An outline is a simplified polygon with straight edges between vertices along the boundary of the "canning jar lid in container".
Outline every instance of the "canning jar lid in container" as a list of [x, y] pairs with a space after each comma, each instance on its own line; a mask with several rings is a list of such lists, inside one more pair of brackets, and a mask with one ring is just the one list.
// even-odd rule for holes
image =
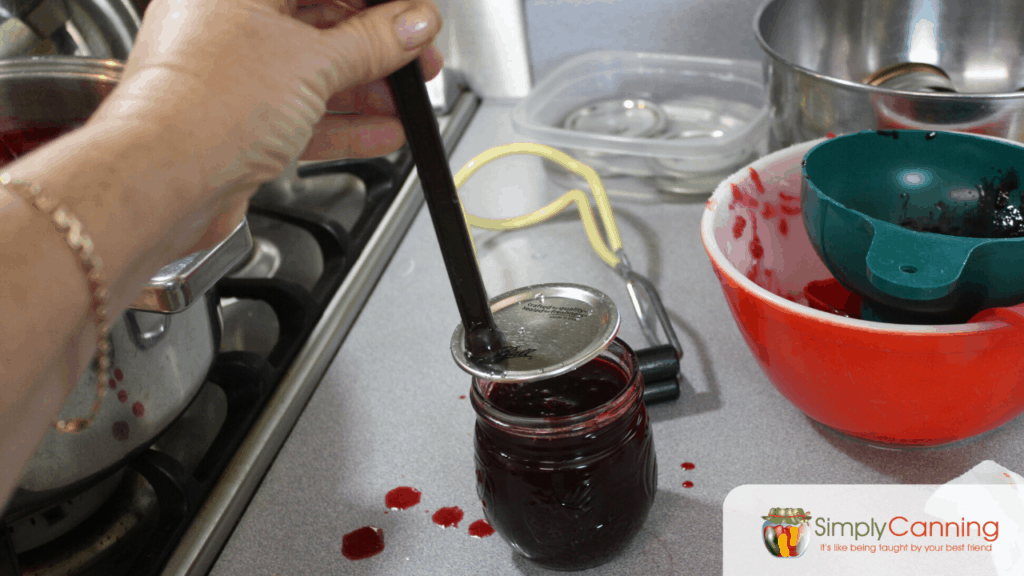
[[604, 178], [630, 177], [651, 180], [660, 190], [683, 193], [710, 192], [720, 180], [765, 153], [769, 115], [760, 62], [666, 54], [602, 51], [572, 58], [547, 75], [511, 113], [516, 132], [533, 141], [554, 146], [592, 166]]

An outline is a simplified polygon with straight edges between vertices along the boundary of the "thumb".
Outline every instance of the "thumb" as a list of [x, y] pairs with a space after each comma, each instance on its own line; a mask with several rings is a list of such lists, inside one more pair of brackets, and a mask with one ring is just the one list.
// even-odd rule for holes
[[331, 79], [329, 88], [332, 93], [383, 78], [416, 58], [424, 48], [430, 44], [441, 28], [441, 16], [435, 5], [428, 0], [397, 0], [362, 11], [334, 27], [324, 31], [324, 39], [334, 57], [337, 77]]

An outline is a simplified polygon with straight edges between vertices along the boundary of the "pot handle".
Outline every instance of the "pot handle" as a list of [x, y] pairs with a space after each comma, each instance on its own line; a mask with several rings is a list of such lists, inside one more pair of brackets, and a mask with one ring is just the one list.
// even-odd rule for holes
[[865, 261], [867, 278], [875, 288], [890, 296], [910, 300], [922, 301], [939, 299], [949, 294], [956, 288], [967, 261], [975, 248], [986, 242], [974, 239], [911, 231], [888, 223], [873, 221], [874, 232]]

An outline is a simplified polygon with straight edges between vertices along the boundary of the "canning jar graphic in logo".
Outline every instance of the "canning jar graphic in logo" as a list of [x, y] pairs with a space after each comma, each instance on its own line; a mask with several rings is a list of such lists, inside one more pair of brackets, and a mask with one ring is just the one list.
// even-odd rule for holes
[[768, 550], [773, 556], [785, 558], [793, 558], [801, 556], [808, 548], [810, 537], [810, 528], [809, 524], [811, 517], [809, 512], [805, 513], [802, 508], [772, 508], [767, 516], [762, 516], [765, 521], [762, 528], [764, 542]]

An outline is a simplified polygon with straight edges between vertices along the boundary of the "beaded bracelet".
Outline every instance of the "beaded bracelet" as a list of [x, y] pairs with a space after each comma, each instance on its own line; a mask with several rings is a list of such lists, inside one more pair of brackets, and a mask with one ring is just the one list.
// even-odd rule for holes
[[5, 172], [0, 175], [0, 184], [26, 200], [50, 219], [72, 252], [87, 280], [91, 296], [90, 311], [93, 315], [97, 330], [96, 348], [97, 384], [96, 398], [87, 417], [57, 421], [52, 424], [58, 431], [66, 433], [78, 433], [88, 428], [95, 420], [106, 392], [105, 384], [110, 366], [110, 353], [111, 347], [108, 336], [110, 326], [107, 317], [107, 289], [102, 276], [102, 261], [94, 253], [94, 244], [90, 237], [82, 231], [82, 224], [66, 205], [42, 193], [39, 185], [21, 181], [15, 181], [9, 173]]

